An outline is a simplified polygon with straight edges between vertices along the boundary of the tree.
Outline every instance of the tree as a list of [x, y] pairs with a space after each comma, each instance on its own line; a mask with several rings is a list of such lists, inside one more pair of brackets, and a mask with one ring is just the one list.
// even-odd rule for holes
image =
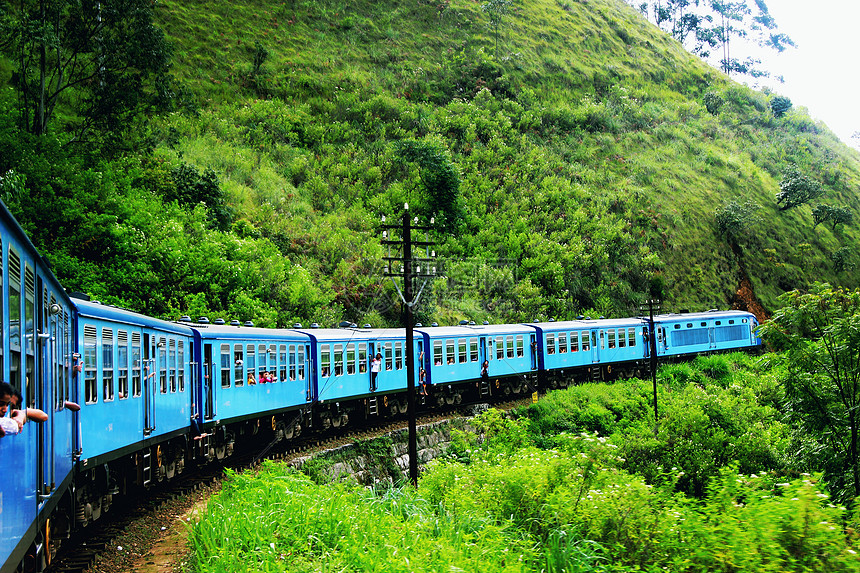
[[812, 213], [815, 226], [822, 223], [829, 223], [834, 232], [838, 225], [845, 225], [850, 224], [853, 219], [853, 214], [850, 209], [846, 208], [834, 207], [823, 204], [819, 204], [814, 207]]
[[800, 172], [796, 165], [791, 165], [784, 174], [779, 186], [780, 190], [776, 195], [777, 203], [781, 211], [796, 207], [806, 203], [823, 195], [824, 190], [819, 182], [810, 179]]
[[500, 31], [504, 18], [508, 13], [514, 0], [490, 0], [480, 7], [488, 16], [490, 20], [490, 25], [494, 32], [495, 44], [494, 57], [498, 60], [498, 43]]
[[790, 110], [793, 104], [789, 98], [784, 96], [773, 96], [770, 101], [770, 106], [775, 118], [779, 118], [781, 117]]
[[746, 230], [757, 222], [757, 212], [759, 208], [758, 204], [748, 201], [742, 204], [735, 201], [731, 201], [725, 205], [714, 214], [719, 232], [730, 240], [736, 242], [741, 238]]
[[460, 178], [456, 167], [441, 144], [428, 141], [405, 140], [397, 143], [397, 153], [402, 160], [409, 162], [415, 162], [419, 168], [419, 175], [427, 194], [424, 206], [428, 215], [440, 218], [440, 225], [453, 229], [458, 226], [462, 217], [462, 207], [460, 193]]
[[169, 47], [161, 30], [153, 26], [152, 0], [22, 0], [13, 4], [0, 28], [5, 35], [0, 41], [0, 45], [16, 65], [13, 81], [18, 93], [24, 130], [34, 134], [45, 134], [59, 107], [68, 106], [79, 119], [75, 136], [80, 137], [90, 128], [98, 124], [111, 129], [116, 128], [126, 114], [135, 110], [143, 101], [147, 80], [166, 75], [169, 62]]
[[787, 375], [784, 380], [789, 415], [798, 421], [816, 444], [806, 454], [826, 464], [826, 475], [833, 493], [844, 500], [853, 500], [860, 492], [860, 461], [858, 457], [860, 433], [860, 289], [850, 291], [817, 282], [807, 294], [796, 290], [782, 295], [781, 302], [786, 305], [774, 314], [771, 320], [761, 327], [761, 337], [776, 349], [783, 351], [782, 358], [787, 368]]

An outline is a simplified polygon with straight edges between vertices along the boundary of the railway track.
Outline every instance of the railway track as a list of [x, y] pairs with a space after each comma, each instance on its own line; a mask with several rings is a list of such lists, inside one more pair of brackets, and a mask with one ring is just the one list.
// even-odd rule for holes
[[[259, 448], [242, 454], [237, 453], [222, 462], [200, 466], [174, 480], [162, 482], [136, 496], [122, 496], [114, 502], [109, 513], [97, 521], [74, 533], [70, 539], [64, 541], [48, 569], [48, 573], [115, 573], [132, 570], [133, 564], [148, 554], [153, 543], [176, 519], [219, 488], [226, 469], [241, 471], [255, 467], [260, 459], [281, 460], [285, 461], [339, 447], [360, 440], [367, 440], [404, 430], [409, 426], [406, 417], [402, 416], [375, 424], [356, 427], [350, 431], [346, 428], [282, 441], [278, 444], [259, 444]], [[454, 418], [473, 415], [479, 403], [472, 403], [426, 413], [417, 417], [417, 425], [422, 426]], [[520, 398], [494, 404], [495, 408], [508, 410], [530, 403], [530, 398]], [[267, 449], [267, 454], [261, 459], [259, 453]]]

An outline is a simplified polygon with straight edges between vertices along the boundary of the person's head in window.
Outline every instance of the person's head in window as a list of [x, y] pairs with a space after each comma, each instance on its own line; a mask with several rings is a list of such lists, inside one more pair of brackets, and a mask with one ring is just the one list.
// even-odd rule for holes
[[10, 405], [13, 401], [14, 397], [14, 390], [10, 384], [4, 382], [0, 382], [0, 417], [4, 417], [6, 414]]

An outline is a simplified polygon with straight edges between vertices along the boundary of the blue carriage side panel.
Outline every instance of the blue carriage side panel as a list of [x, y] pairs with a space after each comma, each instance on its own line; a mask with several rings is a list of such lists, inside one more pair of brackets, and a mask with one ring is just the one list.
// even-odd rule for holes
[[742, 311], [711, 311], [702, 313], [676, 314], [661, 315], [655, 318], [658, 354], [664, 356], [677, 356], [720, 351], [745, 349], [760, 345], [761, 341], [757, 336], [755, 331], [758, 324], [754, 316], [750, 313]]
[[2, 303], [0, 307], [0, 377], [22, 393], [23, 407], [39, 408], [49, 416], [45, 423], [27, 422], [19, 434], [0, 438], [0, 453], [7, 462], [14, 460], [0, 487], [0, 568], [14, 570], [45, 526], [48, 517], [66, 491], [72, 477], [75, 413], [64, 406], [66, 402], [75, 398], [70, 386], [71, 367], [73, 306], [49, 267], [5, 206], [0, 201], [0, 281], [2, 288]]

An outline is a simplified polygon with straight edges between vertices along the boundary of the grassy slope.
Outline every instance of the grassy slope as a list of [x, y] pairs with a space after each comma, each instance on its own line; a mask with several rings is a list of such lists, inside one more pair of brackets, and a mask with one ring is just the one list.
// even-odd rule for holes
[[[797, 108], [779, 120], [770, 114], [766, 96], [737, 85], [696, 59], [618, 0], [536, 1], [519, 4], [505, 20], [495, 61], [493, 39], [479, 2], [320, 1], [270, 2], [248, 0], [234, 3], [163, 1], [158, 18], [175, 45], [175, 74], [199, 109], [198, 115], [175, 115], [163, 121], [161, 154], [170, 161], [184, 160], [217, 170], [231, 200], [247, 223], [273, 239], [288, 256], [323, 276], [352, 275], [373, 273], [372, 220], [420, 192], [416, 171], [398, 164], [391, 142], [412, 138], [442, 142], [460, 172], [467, 214], [466, 227], [442, 249], [453, 258], [481, 257], [512, 262], [516, 277], [531, 279], [519, 298], [539, 297], [550, 300], [531, 307], [501, 299], [497, 307], [451, 294], [437, 302], [440, 317], [503, 318], [531, 312], [555, 316], [587, 310], [623, 313], [646, 291], [648, 279], [656, 274], [665, 278], [669, 309], [727, 306], [740, 283], [739, 261], [716, 231], [713, 213], [727, 201], [752, 199], [761, 205], [760, 221], [741, 245], [742, 261], [761, 300], [772, 309], [779, 292], [819, 278], [857, 287], [857, 275], [835, 274], [828, 254], [858, 238], [851, 227], [836, 235], [822, 225], [813, 230], [809, 206], [779, 213], [773, 200], [783, 168], [791, 161], [827, 184], [826, 202], [860, 211], [860, 160], [827, 130]], [[270, 53], [255, 84], [250, 75], [256, 40]], [[701, 100], [709, 90], [726, 100], [716, 117], [708, 113]]]

